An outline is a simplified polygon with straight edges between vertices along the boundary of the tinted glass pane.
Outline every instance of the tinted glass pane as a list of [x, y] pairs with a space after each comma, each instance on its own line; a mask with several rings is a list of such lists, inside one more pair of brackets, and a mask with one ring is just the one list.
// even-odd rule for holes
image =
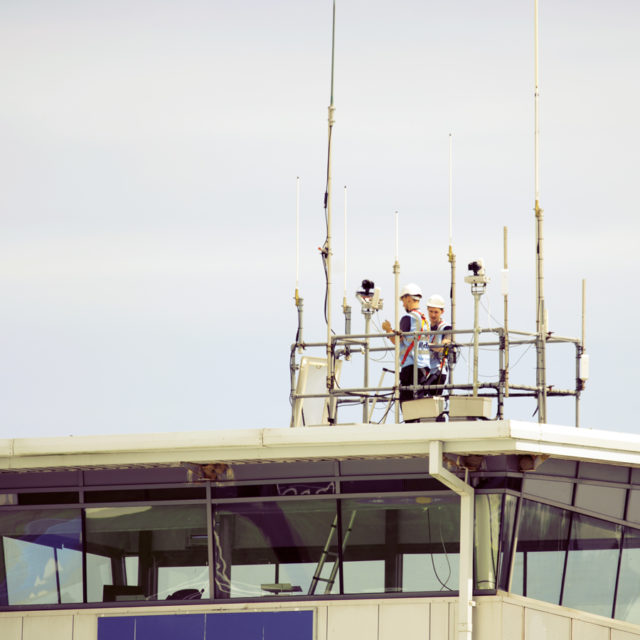
[[620, 519], [624, 518], [624, 509], [627, 491], [626, 489], [593, 485], [582, 484], [577, 486], [576, 493], [575, 505], [582, 508], [604, 516], [610, 516]]
[[561, 509], [523, 499], [518, 532], [518, 543], [516, 551], [516, 560], [513, 573], [512, 592], [541, 600], [558, 604], [560, 597], [564, 560], [568, 544], [570, 513]]
[[475, 588], [495, 590], [499, 549], [501, 509], [502, 496], [494, 494], [480, 494], [475, 497], [475, 527], [474, 536], [475, 548], [474, 552], [475, 568]]
[[509, 591], [509, 579], [511, 571], [511, 560], [515, 538], [515, 532], [514, 530], [517, 507], [517, 498], [509, 495], [504, 495], [502, 524], [501, 531], [499, 581], [498, 586], [505, 591]]
[[640, 490], [629, 490], [629, 499], [628, 503], [626, 519], [632, 522], [640, 523]]
[[202, 487], [185, 488], [179, 488], [145, 489], [129, 490], [112, 490], [90, 491], [85, 492], [85, 503], [91, 503], [116, 502], [130, 502], [134, 501], [147, 502], [145, 501], [204, 499], [206, 496], [206, 489]]
[[82, 601], [81, 517], [80, 510], [20, 510], [2, 512], [0, 519], [0, 532], [2, 543], [0, 551], [0, 604], [8, 605], [73, 603]]
[[[86, 509], [87, 551], [96, 558], [87, 564], [88, 596], [90, 601], [112, 601], [174, 599], [197, 599], [208, 593], [206, 508], [200, 505], [180, 506], [142, 506]], [[136, 567], [138, 576], [131, 575]]]
[[216, 486], [212, 487], [212, 494], [214, 498], [222, 499], [243, 498], [257, 498], [291, 496], [322, 495], [330, 495], [336, 493], [336, 483], [332, 479], [327, 481], [317, 482], [266, 484], [268, 483]]
[[344, 583], [345, 593], [365, 593], [431, 591], [453, 591], [458, 589], [459, 524], [460, 520], [459, 499], [455, 496], [430, 497], [421, 496], [408, 498], [382, 498], [345, 500], [342, 505], [346, 539], [344, 545]]
[[640, 531], [629, 528], [625, 528], [621, 563], [615, 614], [615, 618], [627, 621], [636, 624], [640, 624], [640, 568]]
[[625, 467], [615, 466], [596, 463], [584, 462], [580, 462], [579, 467], [579, 477], [584, 478], [598, 480], [604, 480], [614, 482], [627, 483], [629, 480], [629, 469]]
[[526, 477], [523, 482], [523, 492], [527, 494], [571, 505], [573, 497], [574, 487], [573, 482], [549, 480], [532, 477]]
[[577, 462], [574, 461], [562, 460], [554, 458], [550, 458], [543, 463], [538, 469], [538, 472], [543, 475], [554, 475], [570, 477], [575, 477], [577, 470]]
[[73, 504], [79, 502], [79, 494], [76, 492], [44, 492], [40, 493], [18, 493], [18, 504], [26, 506], [31, 505], [44, 505], [48, 504], [55, 505]]
[[251, 503], [219, 506], [214, 517], [214, 527], [216, 562], [216, 598], [239, 597], [282, 596], [297, 594], [320, 594], [337, 592], [339, 587], [339, 573], [337, 549], [337, 525], [336, 504], [334, 500]]
[[369, 493], [392, 492], [433, 491], [441, 490], [442, 486], [438, 481], [432, 478], [415, 478], [411, 479], [389, 479], [346, 481], [341, 481], [341, 493]]
[[567, 565], [564, 592], [561, 605], [609, 617], [612, 615], [613, 598], [620, 546], [621, 526], [596, 519], [574, 514]]

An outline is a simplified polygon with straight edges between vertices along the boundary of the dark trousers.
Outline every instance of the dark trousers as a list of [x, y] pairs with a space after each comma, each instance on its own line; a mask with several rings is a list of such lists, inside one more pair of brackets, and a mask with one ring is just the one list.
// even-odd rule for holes
[[[400, 401], [403, 401], [431, 396], [442, 395], [443, 389], [423, 390], [412, 391], [408, 389], [402, 389], [402, 386], [410, 386], [414, 384], [413, 379], [413, 364], [402, 368], [400, 374]], [[418, 368], [417, 373], [417, 384], [422, 385], [441, 385], [445, 383], [446, 375], [437, 370], [435, 373], [429, 373], [429, 369], [423, 368]]]
[[[409, 386], [414, 384], [413, 379], [413, 373], [414, 369], [413, 365], [408, 365], [401, 369], [399, 378], [401, 387], [400, 392], [400, 402], [417, 398], [421, 398], [425, 396], [425, 391], [421, 390], [414, 391], [401, 388], [404, 386]], [[425, 368], [418, 368], [417, 373], [417, 384], [424, 385], [427, 381], [429, 370]]]

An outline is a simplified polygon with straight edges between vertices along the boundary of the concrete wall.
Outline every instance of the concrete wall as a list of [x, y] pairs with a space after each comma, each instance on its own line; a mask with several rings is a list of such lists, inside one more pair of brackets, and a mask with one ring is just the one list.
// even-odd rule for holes
[[[0, 640], [97, 640], [98, 616], [137, 616], [148, 614], [205, 613], [302, 609], [315, 611], [315, 640], [438, 640], [456, 640], [457, 600], [448, 598], [426, 599], [411, 598], [399, 600], [360, 600], [304, 603], [286, 602], [258, 606], [250, 605], [154, 607], [57, 611], [53, 612], [22, 612], [0, 613]], [[473, 640], [640, 640], [640, 626], [633, 625], [516, 596], [501, 594], [495, 596], [478, 598], [474, 614]]]

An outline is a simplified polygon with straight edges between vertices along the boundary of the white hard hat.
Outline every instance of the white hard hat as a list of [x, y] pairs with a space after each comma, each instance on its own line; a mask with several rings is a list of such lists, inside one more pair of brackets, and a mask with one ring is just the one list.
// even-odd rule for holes
[[409, 295], [413, 297], [422, 297], [422, 293], [421, 289], [417, 284], [413, 283], [409, 283], [404, 285], [400, 292], [400, 299], [402, 299], [405, 295]]
[[426, 306], [431, 307], [443, 309], [445, 308], [445, 302], [442, 296], [438, 294], [432, 294], [427, 301]]

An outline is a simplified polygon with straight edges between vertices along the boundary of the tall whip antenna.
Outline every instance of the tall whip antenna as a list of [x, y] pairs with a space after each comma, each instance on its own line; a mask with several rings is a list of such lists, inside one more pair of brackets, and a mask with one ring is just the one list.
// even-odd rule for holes
[[[452, 243], [452, 237], [453, 223], [452, 225], [453, 213], [453, 150], [452, 135], [450, 132], [449, 137], [449, 239], [448, 260], [451, 266], [451, 283], [450, 288], [451, 310], [451, 326], [454, 331], [456, 327], [456, 284], [455, 280], [456, 272], [456, 257], [453, 252]], [[449, 368], [449, 383], [452, 384], [453, 380], [453, 367]]]
[[348, 240], [347, 229], [347, 187], [345, 184], [344, 189], [344, 280], [343, 303], [343, 311], [345, 318], [345, 334], [347, 335], [351, 333], [351, 308], [347, 302], [347, 244]]
[[297, 304], [299, 297], [299, 227], [300, 205], [300, 179], [298, 176], [296, 179], [296, 268], [295, 291], [295, 300]]
[[345, 184], [344, 189], [344, 276], [343, 299], [343, 307], [346, 308], [347, 304], [347, 239], [347, 188]]
[[535, 199], [536, 239], [536, 353], [536, 378], [538, 409], [538, 421], [542, 423], [546, 422], [546, 401], [547, 397], [546, 380], [546, 313], [544, 299], [544, 272], [543, 251], [544, 247], [543, 222], [543, 211], [540, 206], [539, 149], [539, 74], [538, 70], [539, 62], [538, 39], [538, 0], [534, 0], [534, 85], [534, 161]]
[[[394, 294], [394, 328], [397, 333], [399, 330], [399, 276], [400, 272], [399, 255], [399, 247], [398, 211], [395, 211], [394, 217], [395, 221], [395, 255], [393, 267], [395, 296]], [[398, 395], [395, 399], [395, 421], [397, 425], [400, 420], [400, 413], [399, 390], [400, 383], [399, 376], [400, 369], [399, 350], [400, 340], [396, 337], [394, 344], [394, 387]]]
[[[300, 179], [298, 176], [296, 179], [296, 272], [295, 293], [294, 298], [297, 309], [298, 317], [298, 329], [296, 337], [296, 343], [298, 346], [298, 351], [302, 353], [303, 331], [303, 299], [299, 293], [299, 279], [300, 275], [299, 258], [299, 248], [300, 206]], [[294, 370], [292, 369], [292, 377]], [[294, 363], [292, 360], [292, 367]], [[292, 381], [293, 384], [293, 376]]]
[[[334, 376], [331, 321], [331, 291], [332, 279], [331, 258], [332, 254], [331, 241], [331, 165], [332, 131], [335, 120], [334, 115], [335, 111], [333, 94], [334, 88], [335, 28], [336, 2], [334, 0], [333, 5], [332, 31], [331, 68], [330, 103], [328, 110], [328, 142], [326, 187], [324, 199], [324, 203], [327, 231], [326, 240], [322, 251], [326, 272], [326, 295], [325, 308], [327, 327], [327, 388], [330, 393], [334, 386]], [[335, 423], [333, 404], [330, 397], [329, 408], [329, 424]]]

